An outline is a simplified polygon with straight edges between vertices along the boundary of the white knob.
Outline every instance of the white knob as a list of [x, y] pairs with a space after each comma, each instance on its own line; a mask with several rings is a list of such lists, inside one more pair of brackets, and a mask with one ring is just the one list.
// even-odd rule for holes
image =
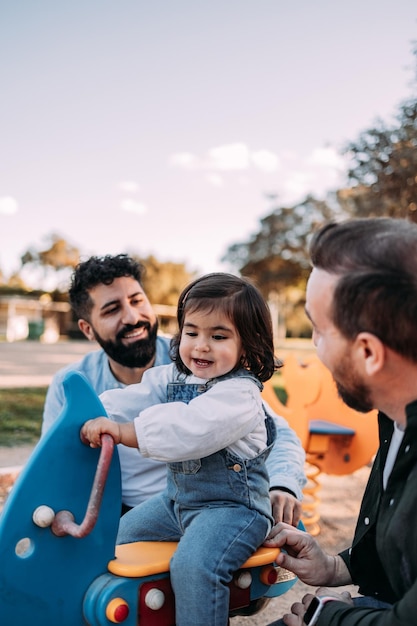
[[53, 523], [55, 517], [55, 513], [53, 509], [46, 505], [40, 505], [34, 510], [32, 518], [34, 523], [41, 528], [45, 528], [49, 526]]
[[241, 589], [246, 589], [251, 586], [252, 580], [252, 576], [250, 572], [246, 571], [241, 573], [238, 577], [235, 582], [236, 586]]
[[153, 610], [159, 610], [164, 604], [165, 600], [165, 596], [163, 592], [159, 589], [153, 588], [146, 593], [145, 599], [145, 603], [147, 607]]

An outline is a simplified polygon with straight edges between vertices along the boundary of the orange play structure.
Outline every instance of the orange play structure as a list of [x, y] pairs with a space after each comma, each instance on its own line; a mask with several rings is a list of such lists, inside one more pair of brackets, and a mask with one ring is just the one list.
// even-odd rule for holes
[[320, 473], [339, 475], [349, 474], [371, 462], [378, 446], [377, 411], [364, 414], [349, 408], [339, 397], [331, 374], [315, 355], [310, 356], [302, 361], [293, 354], [287, 357], [281, 370], [287, 397], [286, 405], [282, 404], [276, 395], [271, 380], [264, 384], [263, 396], [265, 400], [277, 414], [282, 415], [296, 432], [306, 452], [308, 484], [304, 490], [303, 513], [303, 521], [310, 534], [319, 534], [318, 492], [320, 487], [319, 480]]

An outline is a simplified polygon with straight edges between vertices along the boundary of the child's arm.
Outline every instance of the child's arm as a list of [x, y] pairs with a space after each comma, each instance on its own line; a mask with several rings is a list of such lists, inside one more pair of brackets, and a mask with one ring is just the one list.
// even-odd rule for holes
[[121, 424], [110, 420], [104, 417], [100, 417], [87, 421], [83, 426], [80, 433], [81, 439], [84, 443], [88, 444], [93, 448], [101, 447], [101, 434], [107, 434], [111, 435], [116, 445], [120, 443], [129, 447], [136, 448], [138, 447], [138, 442], [136, 436], [135, 428], [133, 423], [125, 423]]

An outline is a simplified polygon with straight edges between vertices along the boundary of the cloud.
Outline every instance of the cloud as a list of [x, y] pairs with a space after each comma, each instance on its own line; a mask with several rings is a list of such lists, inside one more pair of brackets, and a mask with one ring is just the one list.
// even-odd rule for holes
[[120, 207], [124, 211], [141, 215], [145, 214], [148, 210], [147, 206], [144, 204], [135, 200], [128, 198], [122, 200]]
[[18, 204], [16, 199], [10, 196], [0, 197], [0, 215], [13, 215], [17, 213], [18, 209]]
[[290, 160], [286, 160], [282, 159], [282, 170], [283, 172], [281, 188], [278, 193], [283, 202], [287, 203], [300, 201], [308, 195], [313, 195], [320, 199], [325, 197], [328, 192], [343, 186], [346, 169], [346, 161], [333, 147], [322, 147], [313, 149], [310, 154], [303, 158], [299, 156]]
[[208, 173], [206, 176], [206, 180], [212, 185], [215, 187], [222, 187], [224, 184], [223, 178], [218, 174], [216, 173]]
[[134, 181], [123, 181], [118, 184], [119, 189], [126, 193], [136, 193], [139, 189], [139, 184]]
[[263, 149], [252, 152], [244, 142], [236, 142], [229, 144], [225, 144], [208, 149], [204, 155], [198, 156], [188, 152], [180, 152], [173, 154], [170, 158], [170, 164], [176, 167], [187, 170], [198, 170], [208, 172], [240, 172], [249, 170], [252, 168], [269, 173], [277, 170], [279, 165], [279, 160], [278, 156], [269, 150]]
[[343, 175], [347, 171], [346, 160], [331, 146], [314, 148], [308, 155], [300, 155], [293, 151], [285, 150], [278, 154], [266, 149], [251, 150], [244, 141], [221, 145], [209, 149], [201, 156], [187, 152], [179, 152], [172, 155], [170, 159], [171, 165], [189, 171], [195, 171], [204, 173], [206, 181], [213, 186], [220, 187], [230, 182], [233, 175], [233, 182], [240, 185], [254, 183], [264, 187], [273, 188], [282, 203], [289, 204], [301, 201], [308, 195], [313, 195], [320, 199], [325, 197], [328, 192], [344, 184]]
[[186, 152], [180, 152], [176, 153], [170, 157], [170, 161], [171, 165], [185, 169], [198, 169], [199, 167], [198, 160], [196, 156], [190, 153]]
[[234, 143], [213, 148], [208, 151], [208, 156], [207, 167], [212, 170], [231, 171], [239, 171], [248, 169], [250, 165], [250, 152], [247, 146], [243, 143]]
[[278, 170], [280, 164], [280, 160], [277, 155], [267, 150], [259, 150], [251, 154], [251, 160], [254, 166], [258, 169], [265, 172], [273, 172]]
[[326, 147], [322, 148], [317, 148], [313, 150], [310, 156], [307, 160], [310, 164], [326, 167], [340, 169], [344, 169], [345, 165], [345, 162], [343, 158], [334, 148], [330, 147]]
[[311, 172], [303, 171], [297, 171], [293, 172], [288, 172], [285, 177], [285, 181], [282, 186], [282, 194], [278, 194], [283, 198], [287, 198], [287, 202], [297, 201], [308, 194], [314, 185], [314, 177]]

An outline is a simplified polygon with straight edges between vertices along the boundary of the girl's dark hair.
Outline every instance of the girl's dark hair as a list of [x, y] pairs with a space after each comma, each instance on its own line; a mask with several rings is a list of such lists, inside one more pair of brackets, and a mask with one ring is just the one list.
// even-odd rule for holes
[[333, 323], [347, 339], [353, 339], [362, 331], [370, 332], [379, 338], [384, 344], [411, 361], [417, 362], [417, 225], [403, 219], [383, 218], [361, 218], [339, 223], [327, 223], [313, 236], [310, 246], [311, 261], [314, 267], [338, 276], [333, 298], [331, 314]]
[[178, 332], [171, 341], [171, 356], [181, 373], [189, 375], [190, 371], [181, 360], [179, 353], [179, 346], [186, 313], [198, 310], [209, 313], [215, 310], [221, 311], [234, 325], [240, 337], [244, 353], [243, 362], [237, 365], [251, 371], [259, 380], [264, 381], [270, 379], [276, 369], [283, 365], [274, 355], [272, 324], [269, 308], [257, 288], [246, 280], [227, 273], [211, 273], [195, 280], [184, 289], [180, 296], [177, 310]]
[[77, 319], [84, 319], [88, 321], [93, 304], [90, 295], [90, 290], [101, 284], [110, 285], [116, 278], [125, 277], [132, 277], [140, 284], [144, 271], [144, 267], [137, 261], [125, 254], [120, 254], [115, 256], [110, 255], [102, 256], [92, 256], [87, 260], [78, 264], [72, 276], [69, 292], [69, 300]]

